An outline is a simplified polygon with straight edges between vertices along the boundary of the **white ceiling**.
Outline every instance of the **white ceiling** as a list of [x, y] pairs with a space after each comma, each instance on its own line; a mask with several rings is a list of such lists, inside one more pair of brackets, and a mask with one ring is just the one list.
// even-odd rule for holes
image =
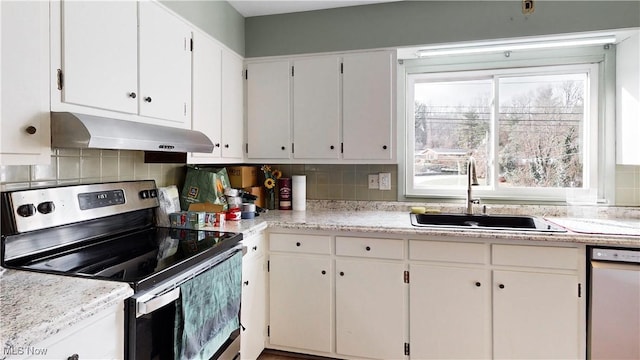
[[401, 0], [309, 0], [228, 0], [229, 4], [234, 7], [237, 11], [245, 17], [280, 14], [325, 9], [361, 5], [389, 2], [399, 1]]

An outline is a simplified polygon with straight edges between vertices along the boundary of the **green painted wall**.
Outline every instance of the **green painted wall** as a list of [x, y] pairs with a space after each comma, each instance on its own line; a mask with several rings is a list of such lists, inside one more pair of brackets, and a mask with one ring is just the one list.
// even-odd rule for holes
[[161, 3], [168, 7], [221, 42], [234, 51], [243, 56], [245, 55], [245, 18], [230, 5], [226, 1], [212, 0], [161, 0]]
[[389, 47], [420, 45], [438, 43], [576, 32], [640, 26], [640, 1], [536, 1], [534, 14], [526, 16], [522, 14], [520, 0], [503, 1], [407, 1], [278, 15], [245, 18], [245, 35], [246, 57], [252, 57]]

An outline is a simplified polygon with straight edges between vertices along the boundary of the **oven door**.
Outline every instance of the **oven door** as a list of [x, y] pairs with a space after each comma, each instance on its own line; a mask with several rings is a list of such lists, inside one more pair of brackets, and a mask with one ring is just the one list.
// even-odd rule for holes
[[[230, 277], [238, 279], [221, 285], [216, 277], [218, 272], [224, 272], [224, 278], [229, 278], [229, 272], [241, 271], [241, 254], [237, 248], [191, 270], [188, 274], [181, 274], [148, 291], [134, 294], [126, 303], [127, 325], [126, 358], [132, 360], [171, 360], [179, 358], [192, 358], [183, 354], [193, 352], [187, 345], [193, 343], [192, 339], [200, 340], [213, 338], [213, 328], [217, 332], [214, 339], [201, 352], [215, 359], [235, 359], [239, 352], [239, 313], [241, 285], [241, 275]], [[189, 310], [194, 306], [201, 306], [203, 301], [199, 296], [208, 291], [214, 291], [217, 299], [222, 292], [230, 303], [237, 302], [237, 314], [234, 307], [214, 310], [224, 312], [222, 317], [218, 311], [200, 324], [193, 324], [188, 318], [189, 312], [201, 312], [201, 309]], [[205, 300], [207, 309], [216, 308]], [[219, 323], [211, 323], [214, 319]], [[198, 333], [201, 326], [202, 334]]]

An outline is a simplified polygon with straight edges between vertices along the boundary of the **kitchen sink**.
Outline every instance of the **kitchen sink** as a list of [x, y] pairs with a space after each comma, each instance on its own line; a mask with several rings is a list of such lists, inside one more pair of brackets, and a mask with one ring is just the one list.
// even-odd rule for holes
[[552, 224], [538, 217], [532, 216], [491, 215], [478, 215], [456, 214], [438, 213], [440, 214], [410, 214], [411, 218], [411, 222], [412, 226], [425, 227], [467, 229], [506, 230], [522, 231], [566, 232], [566, 230], [558, 226]]

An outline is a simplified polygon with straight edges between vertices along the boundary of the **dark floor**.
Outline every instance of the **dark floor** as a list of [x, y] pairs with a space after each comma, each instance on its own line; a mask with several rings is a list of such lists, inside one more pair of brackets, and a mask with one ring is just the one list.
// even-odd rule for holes
[[265, 349], [258, 358], [257, 360], [331, 360], [331, 358], [322, 357], [310, 355], [287, 352], [276, 350]]

